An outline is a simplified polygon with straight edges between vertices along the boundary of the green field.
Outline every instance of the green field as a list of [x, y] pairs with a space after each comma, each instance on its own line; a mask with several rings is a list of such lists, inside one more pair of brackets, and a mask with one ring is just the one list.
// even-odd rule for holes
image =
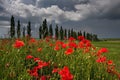
[[[0, 80], [48, 80], [116, 80], [120, 79], [119, 75], [120, 69], [120, 61], [119, 63], [120, 55], [120, 45], [119, 47], [120, 41], [108, 41], [92, 42], [92, 43], [88, 40], [84, 39], [79, 41], [79, 42], [73, 39], [64, 41], [49, 39], [37, 40], [33, 38], [27, 39], [29, 38], [22, 39], [18, 40], [12, 39], [14, 40], [6, 39], [0, 40]], [[109, 52], [105, 51], [100, 52], [102, 53], [101, 55], [97, 55], [99, 51], [104, 48], [107, 48]], [[109, 64], [108, 63], [109, 60], [113, 60], [113, 63]], [[46, 77], [46, 79], [41, 79], [42, 77]], [[114, 67], [114, 62], [116, 66]]]
[[116, 67], [119, 71], [120, 73], [120, 41], [115, 41], [109, 40], [111, 41], [107, 41], [93, 42], [93, 44], [97, 47], [104, 47], [108, 48], [109, 52], [107, 54], [108, 57], [113, 60], [116, 65]]

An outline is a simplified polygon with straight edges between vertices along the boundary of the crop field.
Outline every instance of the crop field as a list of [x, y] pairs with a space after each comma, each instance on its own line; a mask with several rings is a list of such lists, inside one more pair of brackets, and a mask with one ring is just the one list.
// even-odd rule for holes
[[108, 41], [92, 42], [88, 40], [81, 36], [79, 36], [77, 41], [72, 37], [71, 37], [67, 40], [63, 40], [65, 41], [51, 39], [50, 37], [44, 38], [46, 39], [36, 40], [37, 39], [27, 37], [22, 39], [1, 39], [0, 42], [0, 80], [116, 80], [120, 79], [120, 52], [120, 45], [119, 47], [120, 42]]
[[104, 47], [108, 48], [109, 51], [107, 55], [109, 58], [113, 60], [116, 65], [117, 68], [120, 72], [120, 40], [109, 40], [111, 41], [107, 41], [93, 42], [93, 44], [97, 47]]

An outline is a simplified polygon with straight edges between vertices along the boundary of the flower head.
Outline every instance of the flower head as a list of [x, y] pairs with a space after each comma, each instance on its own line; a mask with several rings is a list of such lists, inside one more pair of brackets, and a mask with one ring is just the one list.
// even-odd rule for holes
[[17, 40], [16, 41], [13, 45], [14, 48], [20, 48], [24, 46], [25, 45], [23, 41]]
[[37, 51], [40, 52], [42, 51], [42, 48], [38, 48]]
[[70, 72], [69, 68], [67, 66], [63, 66], [65, 67], [59, 71], [60, 77], [61, 75], [61, 80], [73, 80], [73, 76]]
[[66, 55], [72, 54], [74, 52], [73, 48], [68, 48], [65, 52]]
[[113, 61], [112, 60], [108, 60], [107, 63], [108, 65], [112, 65], [113, 63]]
[[27, 58], [25, 59], [32, 59], [34, 57], [30, 55], [29, 55], [25, 57]]
[[106, 61], [106, 57], [104, 56], [100, 56], [102, 57], [97, 57], [99, 58], [95, 61], [98, 63], [102, 63]]

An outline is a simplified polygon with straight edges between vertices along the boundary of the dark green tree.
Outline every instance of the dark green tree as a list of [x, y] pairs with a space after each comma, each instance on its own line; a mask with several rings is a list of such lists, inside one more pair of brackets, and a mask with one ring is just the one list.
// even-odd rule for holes
[[80, 30], [79, 35], [80, 36], [82, 36], [82, 32]]
[[64, 37], [67, 38], [67, 29], [65, 29], [64, 32]]
[[23, 31], [22, 34], [23, 32], [23, 37], [25, 37], [25, 27], [23, 27]]
[[15, 25], [14, 16], [12, 14], [10, 24], [10, 37], [13, 38], [15, 37]]
[[46, 37], [50, 35], [49, 34], [48, 27], [46, 27], [46, 31], [45, 35]]
[[89, 36], [91, 41], [93, 41], [92, 37], [93, 38], [92, 32], [91, 34], [90, 32], [90, 36]]
[[30, 38], [31, 36], [31, 22], [29, 20], [27, 27], [27, 34]]
[[50, 23], [49, 30], [49, 36], [51, 36], [52, 38], [53, 34], [52, 23], [51, 25]]
[[94, 42], [95, 41], [99, 41], [99, 40], [96, 34], [94, 34], [92, 38]]
[[42, 24], [42, 28], [43, 38], [47, 37], [48, 35], [48, 29], [47, 24], [47, 20], [45, 19]]
[[19, 39], [21, 34], [20, 27], [20, 21], [18, 19], [17, 31], [17, 36]]
[[64, 35], [62, 26], [61, 25], [60, 32], [60, 39], [63, 40], [64, 38], [64, 36], [62, 35]]
[[68, 38], [70, 38], [71, 37], [70, 28], [68, 31]]
[[74, 30], [73, 32], [73, 36], [76, 40], [77, 38], [77, 34]]
[[55, 31], [55, 35], [56, 41], [59, 37], [58, 25], [56, 25]]
[[42, 26], [40, 26], [39, 29], [39, 38], [42, 39]]
[[78, 32], [78, 36], [80, 36], [80, 32]]
[[84, 30], [83, 35], [85, 39], [86, 37], [86, 32]]
[[71, 37], [75, 36], [74, 35], [74, 32], [72, 28], [71, 30]]
[[86, 33], [86, 39], [90, 40], [90, 34], [88, 33]]

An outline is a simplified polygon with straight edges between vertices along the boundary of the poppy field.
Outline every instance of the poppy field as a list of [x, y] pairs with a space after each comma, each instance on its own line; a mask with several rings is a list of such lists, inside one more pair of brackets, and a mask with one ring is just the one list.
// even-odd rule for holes
[[103, 46], [99, 46], [97, 43], [93, 43], [82, 36], [78, 36], [78, 37], [77, 41], [75, 38], [71, 37], [67, 40], [57, 40], [50, 38], [52, 37], [47, 37], [44, 39], [36, 39], [28, 37], [23, 38], [19, 39], [1, 39], [0, 42], [0, 80], [120, 80], [120, 73], [118, 69], [118, 67], [116, 67], [116, 63], [114, 62], [114, 58], [113, 58], [109, 55], [112, 54], [109, 50], [110, 46], [108, 46], [109, 48]]

